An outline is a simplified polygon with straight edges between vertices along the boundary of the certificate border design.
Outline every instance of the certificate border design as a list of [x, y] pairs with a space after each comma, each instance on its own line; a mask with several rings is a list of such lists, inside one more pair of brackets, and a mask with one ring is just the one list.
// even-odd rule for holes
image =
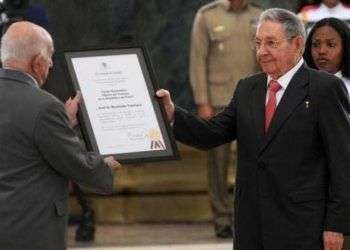
[[[134, 47], [125, 47], [96, 49], [64, 51], [63, 54], [65, 59], [64, 61], [69, 74], [74, 91], [80, 90], [80, 86], [73, 65], [72, 60], [75, 58], [90, 57], [116, 55], [134, 54], [138, 57], [140, 65], [147, 87], [160, 130], [163, 136], [165, 150], [156, 150], [152, 149], [148, 151], [113, 154], [103, 154], [104, 157], [111, 156], [115, 156], [116, 159], [123, 164], [134, 163], [139, 163], [179, 159], [179, 155], [175, 139], [169, 124], [167, 121], [165, 110], [159, 99], [155, 96], [155, 92], [159, 89], [153, 69], [148, 55], [145, 48], [141, 46], [136, 46]], [[98, 147], [84, 100], [82, 100], [80, 104], [80, 111], [78, 116], [83, 135], [87, 145], [88, 150], [100, 153]]]

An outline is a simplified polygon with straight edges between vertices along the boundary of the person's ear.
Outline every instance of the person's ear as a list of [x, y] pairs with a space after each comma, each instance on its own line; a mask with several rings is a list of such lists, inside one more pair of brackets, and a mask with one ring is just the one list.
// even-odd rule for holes
[[303, 38], [300, 36], [298, 36], [294, 38], [294, 42], [297, 50], [299, 51], [303, 51], [304, 46], [304, 42], [305, 43]]
[[40, 86], [42, 85], [42, 81], [41, 77], [43, 73], [43, 69], [45, 68], [45, 59], [43, 55], [39, 54], [35, 55], [31, 62], [31, 70], [33, 73], [37, 81]]
[[40, 54], [36, 54], [38, 55], [35, 55], [31, 62], [31, 68], [33, 72], [37, 75], [40, 75], [41, 71], [43, 66], [44, 60], [43, 56]]

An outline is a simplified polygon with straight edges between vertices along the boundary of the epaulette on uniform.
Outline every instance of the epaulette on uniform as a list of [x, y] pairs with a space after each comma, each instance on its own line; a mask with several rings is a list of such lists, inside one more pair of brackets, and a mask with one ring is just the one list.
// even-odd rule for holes
[[214, 1], [203, 6], [199, 9], [199, 12], [204, 12], [209, 10], [215, 8], [220, 5], [223, 4], [221, 0], [217, 0], [215, 1]]
[[261, 9], [264, 9], [262, 6], [254, 2], [249, 2], [249, 5], [255, 8], [263, 10]]

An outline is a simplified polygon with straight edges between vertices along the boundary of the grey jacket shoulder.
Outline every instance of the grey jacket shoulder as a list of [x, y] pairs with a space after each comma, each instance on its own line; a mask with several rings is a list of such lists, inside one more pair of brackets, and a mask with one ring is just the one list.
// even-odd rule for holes
[[[11, 119], [15, 119], [18, 124], [18, 129], [24, 130], [28, 133], [34, 129], [35, 122], [40, 112], [53, 103], [58, 103], [56, 104], [64, 106], [57, 98], [43, 90], [42, 91], [32, 78], [28, 75], [24, 73], [14, 70], [0, 69], [0, 84], [6, 96], [3, 97], [3, 103], [10, 104], [16, 104], [12, 109]], [[21, 124], [28, 124], [25, 126], [21, 126]]]
[[34, 79], [27, 74], [20, 72], [16, 70], [6, 69], [0, 69], [0, 81], [5, 84], [5, 87], [9, 88], [13, 88], [16, 92], [17, 98], [22, 98], [22, 102], [28, 105], [31, 104], [41, 105], [46, 104], [50, 102], [57, 102], [61, 103], [56, 97], [49, 93], [43, 90], [35, 83]]

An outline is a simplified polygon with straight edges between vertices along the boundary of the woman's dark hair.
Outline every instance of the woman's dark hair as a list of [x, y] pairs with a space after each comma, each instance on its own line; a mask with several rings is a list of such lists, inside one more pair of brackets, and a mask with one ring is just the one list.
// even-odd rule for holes
[[312, 46], [312, 39], [313, 35], [317, 29], [326, 26], [333, 28], [340, 36], [342, 41], [343, 51], [343, 55], [341, 69], [342, 75], [345, 77], [350, 78], [350, 29], [345, 22], [336, 18], [325, 18], [315, 23], [307, 37], [304, 54], [304, 59], [310, 68], [318, 69], [315, 64], [313, 60], [311, 52]]

